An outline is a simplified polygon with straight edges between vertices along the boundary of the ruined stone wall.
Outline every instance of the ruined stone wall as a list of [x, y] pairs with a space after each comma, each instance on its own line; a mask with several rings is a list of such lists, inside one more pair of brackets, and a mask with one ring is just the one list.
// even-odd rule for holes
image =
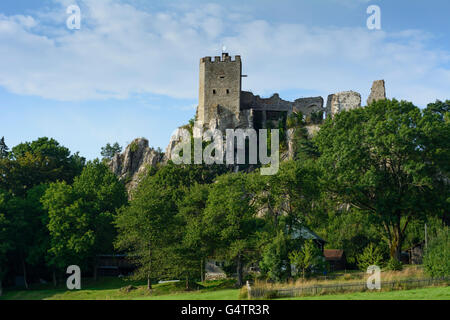
[[385, 100], [386, 98], [385, 81], [383, 80], [376, 80], [378, 81], [374, 81], [372, 86], [370, 95], [367, 101], [367, 105], [369, 105], [373, 102], [380, 100]]
[[328, 97], [326, 111], [327, 109], [327, 114], [333, 117], [340, 112], [355, 109], [361, 106], [361, 96], [359, 93], [352, 91], [347, 91], [329, 95]]

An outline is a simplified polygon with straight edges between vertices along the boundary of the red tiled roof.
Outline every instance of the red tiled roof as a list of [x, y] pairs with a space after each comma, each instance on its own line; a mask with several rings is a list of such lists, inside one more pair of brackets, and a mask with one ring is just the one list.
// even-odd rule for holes
[[342, 259], [344, 252], [343, 250], [335, 249], [325, 249], [324, 251], [324, 255], [326, 260], [338, 260]]

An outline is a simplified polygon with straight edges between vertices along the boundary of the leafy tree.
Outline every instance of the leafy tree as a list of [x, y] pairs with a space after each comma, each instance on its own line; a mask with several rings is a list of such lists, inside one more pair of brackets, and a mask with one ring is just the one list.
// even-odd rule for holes
[[49, 264], [60, 270], [70, 264], [80, 264], [84, 266], [94, 265], [94, 277], [96, 277], [96, 258], [99, 253], [112, 251], [112, 244], [115, 234], [113, 223], [114, 212], [128, 201], [125, 188], [113, 173], [101, 162], [96, 160], [87, 164], [80, 176], [75, 178], [74, 182], [71, 186], [65, 182], [52, 183], [41, 200], [49, 214], [48, 228], [50, 232]]
[[180, 273], [195, 274], [200, 270], [201, 280], [204, 281], [204, 267], [207, 257], [213, 254], [214, 246], [215, 243], [214, 238], [210, 239], [205, 231], [206, 229], [204, 218], [204, 212], [207, 202], [210, 188], [208, 184], [196, 184], [191, 187], [182, 200], [178, 203], [180, 231], [181, 255], [185, 261], [190, 257], [197, 264], [193, 266], [183, 263], [175, 265], [180, 269]]
[[263, 274], [267, 274], [268, 278], [275, 281], [279, 281], [287, 276], [287, 270], [290, 270], [288, 263], [288, 246], [286, 237], [283, 231], [279, 231], [277, 235], [264, 249], [260, 263], [260, 267]]
[[217, 239], [220, 243], [220, 248], [217, 248], [217, 255], [222, 255], [227, 259], [236, 262], [237, 285], [242, 287], [243, 281], [243, 268], [245, 259], [249, 257], [254, 247], [257, 231], [260, 223], [256, 217], [256, 212], [252, 202], [253, 198], [248, 183], [246, 175], [242, 173], [233, 173], [220, 176], [212, 186], [209, 195], [206, 209], [205, 210], [205, 220], [209, 237]]
[[0, 158], [7, 158], [9, 154], [8, 149], [9, 151], [9, 149], [5, 142], [5, 138], [3, 136], [0, 140]]
[[376, 265], [380, 267], [380, 269], [383, 265], [383, 257], [382, 253], [378, 247], [375, 247], [372, 243], [368, 245], [358, 257], [358, 266], [360, 270], [365, 271], [366, 271], [368, 267], [372, 265]]
[[5, 202], [7, 195], [4, 191], [0, 190], [0, 297], [2, 294], [3, 289], [2, 285], [4, 277], [7, 271], [6, 266], [7, 268], [7, 254], [14, 249], [14, 243], [12, 235], [13, 231], [11, 222], [8, 219], [4, 212], [5, 210]]
[[109, 143], [104, 147], [101, 148], [101, 155], [104, 159], [111, 160], [117, 153], [121, 153], [122, 151], [122, 147], [117, 143], [119, 142], [116, 142], [112, 145]]
[[289, 258], [290, 262], [294, 265], [297, 270], [302, 270], [302, 276], [305, 280], [305, 274], [308, 269], [310, 270], [315, 267], [324, 268], [324, 259], [321, 251], [314, 242], [313, 240], [305, 240], [304, 244], [300, 250], [296, 250], [289, 253]]
[[[178, 214], [178, 205], [188, 190], [186, 186], [202, 183], [211, 182], [215, 176], [215, 172], [200, 166], [180, 166], [169, 163], [152, 175], [148, 175], [143, 179], [138, 188], [133, 194], [131, 204], [119, 211], [116, 220], [119, 235], [116, 242], [116, 247], [122, 250], [126, 250], [138, 267], [135, 273], [135, 278], [147, 280], [149, 290], [152, 290], [151, 281], [156, 278], [175, 274], [186, 273], [187, 269], [173, 267], [170, 260], [170, 256], [177, 259], [181, 256], [192, 255], [189, 246], [183, 248], [183, 219], [188, 216], [182, 217]], [[191, 214], [186, 211], [186, 215]], [[199, 266], [200, 260], [196, 264]], [[192, 270], [190, 265], [188, 270]]]
[[450, 234], [447, 226], [438, 231], [436, 236], [429, 242], [428, 247], [425, 251], [425, 254], [423, 260], [423, 264], [425, 268], [426, 273], [433, 277], [448, 277], [450, 274]]
[[37, 185], [49, 183], [60, 180], [72, 183], [74, 177], [80, 174], [85, 163], [85, 159], [80, 157], [78, 153], [71, 155], [69, 150], [61, 145], [54, 139], [40, 138], [32, 142], [28, 142], [20, 144], [12, 148], [9, 158], [0, 158], [0, 187], [11, 192], [14, 195], [24, 196], [28, 190]]
[[448, 187], [439, 181], [439, 167], [433, 165], [437, 158], [429, 135], [425, 130], [426, 124], [436, 126], [435, 122], [428, 121], [422, 114], [421, 110], [409, 102], [393, 100], [380, 100], [367, 107], [341, 113], [326, 121], [314, 140], [321, 154], [319, 161], [323, 175], [323, 188], [342, 205], [349, 204], [368, 214], [372, 222], [381, 227], [390, 249], [390, 256], [399, 260], [407, 226], [414, 220], [424, 220], [427, 215], [437, 214], [442, 210], [443, 202], [429, 200], [441, 198], [441, 194], [448, 194]]

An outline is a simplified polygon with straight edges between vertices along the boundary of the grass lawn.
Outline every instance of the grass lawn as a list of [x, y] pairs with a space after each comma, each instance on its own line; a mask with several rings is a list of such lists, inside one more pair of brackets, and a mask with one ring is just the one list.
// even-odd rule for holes
[[[227, 280], [209, 281], [202, 285], [198, 284], [198, 289], [186, 292], [184, 289], [184, 282], [159, 284], [154, 284], [152, 294], [149, 294], [144, 283], [133, 281], [128, 281], [117, 278], [103, 278], [96, 282], [89, 279], [83, 279], [82, 284], [82, 290], [68, 291], [65, 287], [53, 288], [50, 284], [34, 286], [31, 290], [6, 290], [0, 300], [42, 300], [46, 299], [53, 300], [237, 300], [239, 297], [239, 289], [233, 288], [234, 280]], [[377, 292], [368, 292], [315, 296], [308, 297], [288, 298], [288, 300], [450, 300], [450, 287], [438, 287], [408, 290]], [[121, 288], [127, 287], [132, 285], [132, 290], [127, 292]]]
[[[69, 291], [64, 287], [55, 288], [50, 285], [42, 285], [36, 286], [29, 290], [6, 290], [0, 300], [154, 300], [184, 300], [188, 299], [197, 300], [234, 300], [238, 299], [239, 289], [233, 289], [234, 280], [225, 280], [211, 281], [199, 286], [198, 290], [189, 291], [185, 291], [184, 282], [159, 284], [153, 285], [153, 291], [150, 295], [144, 283], [133, 281], [128, 281], [116, 278], [103, 278], [96, 282], [89, 279], [82, 279], [82, 290]], [[134, 288], [128, 292], [120, 289], [131, 285]]]
[[450, 287], [437, 287], [417, 289], [392, 291], [378, 292], [365, 292], [344, 294], [302, 297], [279, 299], [282, 300], [450, 300]]

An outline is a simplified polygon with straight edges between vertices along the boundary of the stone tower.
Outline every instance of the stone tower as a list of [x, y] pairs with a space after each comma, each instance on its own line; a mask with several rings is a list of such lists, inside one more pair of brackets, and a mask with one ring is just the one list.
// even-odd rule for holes
[[209, 126], [211, 120], [218, 119], [227, 119], [228, 125], [233, 126], [239, 117], [240, 110], [241, 96], [242, 65], [240, 56], [236, 56], [234, 60], [227, 53], [223, 53], [222, 57], [216, 56], [212, 62], [211, 57], [205, 57], [200, 60], [200, 67], [199, 100], [199, 104], [197, 116], [197, 120], [203, 122], [204, 125]]

